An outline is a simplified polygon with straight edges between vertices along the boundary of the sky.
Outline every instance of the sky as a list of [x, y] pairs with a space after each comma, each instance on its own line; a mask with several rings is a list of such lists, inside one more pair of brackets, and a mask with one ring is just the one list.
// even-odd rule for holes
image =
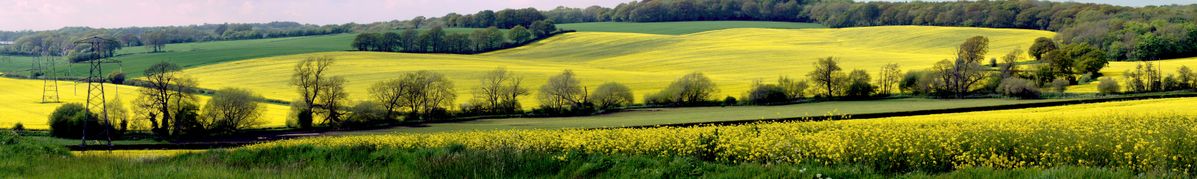
[[[81, 26], [103, 28], [110, 28], [136, 26], [156, 26], [229, 23], [257, 23], [277, 21], [291, 21], [310, 24], [340, 24], [352, 22], [367, 23], [400, 19], [408, 19], [418, 16], [441, 16], [451, 12], [466, 14], [488, 9], [493, 10], [532, 7], [545, 10], [559, 6], [576, 7], [584, 7], [595, 5], [609, 7], [632, 0], [0, 0], [0, 30], [6, 31], [23, 30], [51, 30], [69, 26], [74, 27]], [[1077, 2], [1093, 2], [1132, 6], [1176, 4], [1197, 4], [1197, 0], [1070, 0]], [[907, 1], [905, 0], [884, 0], [888, 1]]]

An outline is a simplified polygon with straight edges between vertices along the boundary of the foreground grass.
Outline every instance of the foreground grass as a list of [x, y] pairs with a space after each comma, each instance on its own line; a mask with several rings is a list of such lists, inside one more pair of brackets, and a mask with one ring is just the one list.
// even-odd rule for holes
[[656, 22], [648, 23], [626, 22], [602, 22], [580, 23], [558, 24], [557, 27], [567, 29], [576, 30], [580, 32], [616, 32], [677, 35], [694, 33], [706, 31], [736, 28], [761, 28], [784, 29], [825, 28], [826, 26], [816, 23], [777, 22], [761, 21], [686, 21], [684, 22]]

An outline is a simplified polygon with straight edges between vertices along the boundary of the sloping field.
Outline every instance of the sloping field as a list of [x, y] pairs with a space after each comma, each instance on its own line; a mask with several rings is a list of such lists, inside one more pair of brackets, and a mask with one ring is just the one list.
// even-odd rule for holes
[[817, 23], [778, 22], [764, 21], [684, 21], [682, 22], [653, 22], [649, 23], [629, 22], [600, 22], [580, 23], [558, 24], [557, 27], [564, 29], [569, 29], [581, 32], [618, 32], [675, 35], [686, 34], [714, 30], [737, 28], [760, 28], [783, 29], [825, 28], [827, 26]]
[[[30, 80], [6, 78], [0, 78], [0, 89], [4, 89], [0, 94], [0, 99], [4, 100], [0, 104], [0, 128], [10, 128], [16, 123], [22, 123], [27, 129], [48, 129], [48, 118], [55, 108], [66, 103], [85, 103], [87, 88], [86, 84], [78, 84], [68, 81], [58, 81], [60, 99], [61, 103], [41, 103], [42, 85], [42, 80]], [[259, 127], [278, 127], [285, 126], [285, 118], [289, 110], [289, 106], [263, 103], [266, 107], [262, 119], [264, 123]], [[107, 97], [111, 100], [118, 97], [123, 101], [126, 109], [132, 110], [132, 102], [138, 95], [138, 87], [109, 84], [105, 86]], [[132, 124], [149, 124], [147, 120], [137, 118], [130, 113], [129, 119]], [[198, 100], [202, 103], [206, 102], [209, 97], [200, 95]], [[77, 86], [78, 92], [74, 91]]]
[[[718, 96], [739, 96], [748, 89], [753, 80], [773, 81], [779, 76], [804, 77], [815, 60], [820, 57], [837, 56], [845, 70], [864, 69], [874, 73], [885, 63], [899, 63], [904, 70], [928, 68], [936, 61], [952, 57], [956, 46], [967, 38], [978, 35], [990, 37], [993, 57], [1017, 48], [1027, 48], [1034, 38], [1054, 36], [1051, 31], [980, 28], [907, 26], [887, 26], [837, 29], [759, 29], [753, 28], [721, 30], [676, 36], [628, 33], [584, 32], [564, 34], [522, 47], [478, 55], [419, 54], [359, 52], [332, 52], [270, 57], [202, 66], [184, 71], [197, 79], [204, 88], [239, 87], [249, 88], [272, 99], [291, 100], [297, 97], [288, 80], [295, 63], [308, 56], [332, 56], [339, 60], [332, 68], [331, 74], [345, 76], [349, 82], [347, 88], [352, 99], [367, 99], [367, 86], [379, 81], [398, 77], [401, 73], [419, 70], [429, 70], [444, 73], [456, 83], [459, 104], [468, 101], [470, 91], [483, 73], [498, 67], [505, 67], [526, 77], [525, 85], [534, 90], [550, 76], [567, 69], [574, 70], [584, 85], [592, 87], [604, 82], [618, 82], [626, 84], [634, 90], [637, 99], [648, 93], [662, 89], [678, 77], [691, 72], [704, 72], [722, 89]], [[521, 99], [525, 107], [536, 107], [535, 94]]]

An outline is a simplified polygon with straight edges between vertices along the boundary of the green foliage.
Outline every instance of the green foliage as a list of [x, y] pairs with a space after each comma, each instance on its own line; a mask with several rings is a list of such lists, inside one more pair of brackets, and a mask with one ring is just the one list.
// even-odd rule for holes
[[786, 90], [780, 86], [775, 84], [758, 84], [753, 87], [748, 93], [746, 99], [748, 103], [753, 104], [764, 105], [785, 103], [789, 99], [786, 94]]
[[265, 110], [265, 106], [259, 104], [257, 100], [262, 98], [262, 97], [246, 89], [234, 88], [224, 88], [217, 91], [207, 103], [203, 106], [202, 111], [203, 115], [200, 122], [204, 127], [207, 133], [221, 135], [238, 133], [243, 130], [252, 128], [263, 123], [260, 119]]
[[634, 101], [634, 95], [631, 89], [625, 85], [614, 82], [608, 82], [600, 85], [590, 95], [587, 99], [592, 101], [598, 109], [605, 110], [619, 108], [631, 105]]
[[349, 114], [346, 120], [337, 126], [344, 128], [360, 128], [371, 127], [376, 125], [388, 123], [393, 121], [388, 119], [387, 114], [387, 109], [380, 103], [372, 101], [362, 101], [355, 104], [348, 109]]
[[1059, 93], [1064, 93], [1067, 89], [1067, 88], [1070, 84], [1070, 82], [1066, 79], [1058, 78], [1060, 79], [1053, 80], [1051, 84], [1050, 84], [1052, 88], [1053, 91]]
[[1045, 37], [1040, 37], [1035, 40], [1032, 46], [1028, 49], [1028, 53], [1037, 60], [1043, 60], [1042, 56], [1050, 52], [1056, 50], [1058, 48], [1055, 42], [1049, 38]]
[[522, 25], [517, 25], [510, 30], [508, 31], [507, 38], [514, 42], [515, 43], [524, 43], [532, 39], [532, 33]]
[[100, 124], [96, 115], [87, 109], [82, 104], [76, 103], [70, 103], [59, 106], [50, 116], [49, 123], [51, 136], [63, 138], [80, 138], [84, 131], [85, 125], [88, 136], [93, 137], [98, 136], [102, 136], [105, 127]]
[[682, 21], [680, 22], [663, 22], [647, 23], [625, 22], [604, 22], [576, 23], [558, 24], [559, 28], [576, 30], [580, 32], [616, 32], [639, 33], [674, 35], [688, 34], [708, 31], [737, 28], [756, 28], [789, 29], [826, 28], [826, 26], [816, 23], [788, 22], [764, 21]]
[[123, 72], [119, 71], [115, 71], [110, 73], [107, 75], [107, 81], [114, 84], [123, 84], [126, 80], [126, 74]]

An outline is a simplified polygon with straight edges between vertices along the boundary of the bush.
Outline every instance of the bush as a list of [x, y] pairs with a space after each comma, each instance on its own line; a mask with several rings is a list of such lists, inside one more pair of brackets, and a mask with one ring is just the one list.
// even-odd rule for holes
[[1059, 78], [1052, 81], [1051, 86], [1053, 90], [1054, 91], [1058, 93], [1064, 93], [1067, 89], [1067, 88], [1070, 84], [1071, 83], [1067, 80], [1062, 78]]
[[604, 110], [622, 107], [632, 104], [634, 99], [632, 91], [630, 88], [622, 84], [613, 82], [609, 82], [601, 85], [590, 95], [589, 100], [593, 101], [598, 109]]
[[372, 101], [363, 101], [354, 105], [349, 108], [349, 117], [339, 126], [345, 128], [362, 128], [371, 127], [375, 125], [384, 124], [390, 122], [386, 120], [386, 108], [380, 103]]
[[266, 107], [260, 105], [256, 100], [262, 98], [246, 89], [232, 88], [219, 89], [213, 96], [212, 99], [208, 100], [202, 109], [203, 113], [203, 118], [202, 125], [206, 126], [206, 130], [214, 134], [232, 134], [248, 128], [251, 128], [262, 123], [259, 119]]
[[862, 82], [858, 81], [859, 82], [854, 82], [848, 86], [846, 93], [849, 98], [866, 98], [872, 95], [876, 91], [874, 86], [866, 82]]
[[1040, 90], [1036, 86], [1033, 81], [1028, 80], [1019, 78], [1014, 78], [1010, 78], [1004, 79], [998, 89], [1000, 93], [1006, 96], [1022, 98], [1023, 99], [1028, 99], [1039, 98], [1040, 94]]
[[647, 104], [683, 106], [694, 106], [707, 104], [711, 104], [711, 98], [714, 93], [718, 91], [715, 84], [708, 78], [701, 73], [696, 72], [686, 75], [670, 84], [668, 87], [657, 93], [645, 97]]
[[722, 105], [725, 106], [733, 106], [737, 104], [738, 104], [738, 102], [736, 98], [731, 96], [728, 96], [724, 98]]
[[23, 124], [19, 122], [15, 124], [14, 125], [12, 128], [13, 131], [19, 133], [17, 134], [22, 133], [26, 130]]
[[751, 89], [748, 93], [747, 99], [750, 104], [755, 104], [762, 105], [783, 103], [787, 101], [787, 97], [785, 89], [777, 85], [769, 84], [762, 85], [757, 85]]
[[1117, 81], [1109, 77], [1103, 77], [1099, 79], [1098, 89], [1099, 93], [1104, 94], [1113, 94], [1120, 93], [1121, 88]]
[[85, 125], [89, 137], [96, 137], [103, 136], [103, 130], [105, 129], [98, 121], [96, 115], [85, 108], [82, 104], [76, 103], [69, 103], [58, 107], [51, 115], [49, 119], [50, 131], [51, 136], [63, 138], [78, 138], [82, 137], [83, 131]]
[[110, 83], [115, 84], [124, 84], [124, 83], [126, 80], [126, 74], [122, 72], [117, 71], [108, 74], [107, 79]]

